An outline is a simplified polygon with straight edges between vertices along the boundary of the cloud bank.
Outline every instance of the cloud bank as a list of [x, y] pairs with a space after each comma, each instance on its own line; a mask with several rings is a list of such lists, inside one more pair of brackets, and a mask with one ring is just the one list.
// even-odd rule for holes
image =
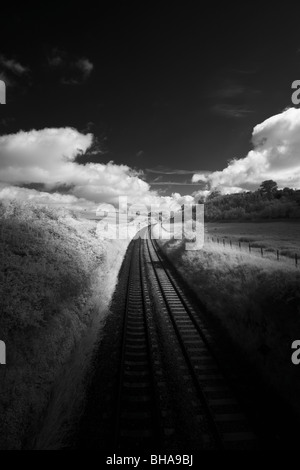
[[126, 196], [129, 204], [143, 204], [147, 206], [158, 204], [163, 211], [170, 207], [174, 210], [184, 203], [189, 204], [194, 201], [193, 196], [181, 196], [178, 192], [169, 197], [163, 197], [151, 190], [150, 185], [141, 178], [141, 172], [137, 172], [126, 165], [118, 165], [113, 162], [79, 164], [76, 159], [78, 155], [88, 152], [92, 146], [94, 139], [92, 133], [84, 134], [72, 128], [46, 128], [41, 130], [21, 131], [15, 134], [4, 135], [0, 137], [0, 199], [20, 199], [41, 204], [60, 205], [76, 208], [95, 210], [99, 203], [106, 203], [118, 205], [119, 196]]
[[119, 196], [126, 195], [130, 203], [150, 199], [150, 186], [140, 178], [138, 173], [132, 170], [127, 165], [117, 165], [112, 162], [106, 164], [98, 163], [88, 163], [84, 165], [77, 163], [76, 158], [79, 154], [85, 153], [92, 144], [93, 140], [92, 134], [82, 134], [75, 129], [69, 128], [48, 128], [41, 130], [34, 130], [27, 132], [22, 131], [15, 134], [0, 136], [0, 179], [2, 184], [18, 186], [41, 185], [45, 192], [67, 193], [77, 198], [95, 203], [103, 202], [116, 203]]
[[199, 173], [194, 174], [192, 178], [192, 182], [202, 182], [206, 183], [208, 189], [218, 188], [221, 192], [226, 193], [239, 192], [245, 190], [254, 190], [258, 188], [262, 181], [272, 179], [276, 181], [279, 187], [285, 187], [300, 188], [300, 109], [294, 108], [289, 108], [281, 113], [273, 116], [267, 119], [254, 127], [252, 135], [253, 150], [250, 151], [245, 158], [237, 159], [233, 159], [224, 170], [212, 172], [210, 175]]

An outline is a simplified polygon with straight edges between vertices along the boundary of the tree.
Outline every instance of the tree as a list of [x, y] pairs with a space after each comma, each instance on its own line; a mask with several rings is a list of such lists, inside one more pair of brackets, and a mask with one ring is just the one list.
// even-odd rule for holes
[[207, 197], [207, 201], [210, 201], [215, 198], [221, 196], [221, 192], [218, 190], [213, 190]]
[[272, 180], [266, 180], [262, 182], [259, 189], [261, 193], [268, 196], [269, 197], [274, 195], [277, 191], [278, 190], [278, 186], [276, 182]]
[[295, 191], [291, 188], [288, 187], [284, 187], [282, 191], [284, 196], [288, 197], [293, 196]]

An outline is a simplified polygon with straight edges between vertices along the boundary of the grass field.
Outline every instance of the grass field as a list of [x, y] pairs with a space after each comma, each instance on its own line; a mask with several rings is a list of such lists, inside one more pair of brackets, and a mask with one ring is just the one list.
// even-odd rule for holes
[[218, 238], [222, 241], [223, 237], [227, 243], [231, 240], [233, 244], [237, 245], [240, 241], [242, 246], [247, 249], [249, 242], [253, 248], [262, 248], [268, 253], [272, 253], [279, 249], [281, 255], [294, 258], [296, 252], [300, 256], [300, 221], [281, 221], [252, 222], [214, 223], [206, 223], [205, 228], [206, 236]]

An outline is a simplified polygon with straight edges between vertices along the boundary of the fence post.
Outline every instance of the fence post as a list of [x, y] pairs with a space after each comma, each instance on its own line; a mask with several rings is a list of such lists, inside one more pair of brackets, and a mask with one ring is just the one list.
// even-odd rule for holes
[[217, 241], [219, 245], [219, 238], [217, 238]]
[[241, 251], [241, 242], [239, 240], [239, 248]]
[[263, 258], [263, 248], [261, 246], [261, 255]]
[[279, 250], [277, 250], [277, 259], [279, 262]]
[[295, 257], [295, 266], [298, 267], [298, 256], [296, 252]]
[[232, 249], [232, 241], [230, 239], [230, 246]]
[[223, 237], [223, 245], [225, 248], [225, 239]]
[[249, 241], [249, 253], [251, 253], [251, 246]]

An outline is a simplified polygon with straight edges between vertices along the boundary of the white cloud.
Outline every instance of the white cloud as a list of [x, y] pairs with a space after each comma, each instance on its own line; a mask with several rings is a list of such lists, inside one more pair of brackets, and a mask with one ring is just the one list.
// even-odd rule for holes
[[78, 58], [69, 56], [66, 51], [61, 51], [53, 48], [52, 55], [48, 59], [48, 63], [51, 68], [55, 69], [59, 69], [63, 70], [64, 75], [61, 79], [61, 84], [72, 85], [78, 85], [84, 82], [88, 79], [92, 72], [94, 68], [93, 63], [89, 59], [84, 57]]
[[26, 67], [20, 64], [20, 63], [13, 59], [8, 59], [6, 58], [2, 55], [0, 55], [0, 64], [4, 69], [8, 70], [13, 73], [17, 75], [21, 75], [28, 72], [29, 71], [28, 67]]
[[208, 190], [200, 190], [193, 192], [192, 195], [194, 198], [195, 202], [198, 202], [200, 198], [204, 198], [205, 199], [210, 193], [210, 191]]
[[[175, 193], [168, 197], [159, 196], [156, 192], [151, 190], [150, 185], [140, 177], [142, 173], [131, 169], [126, 165], [118, 165], [113, 162], [80, 164], [75, 160], [78, 155], [86, 152], [93, 144], [93, 134], [83, 134], [72, 128], [48, 128], [40, 130], [22, 131], [15, 134], [0, 136], [0, 198], [15, 198], [42, 204], [61, 205], [70, 207], [95, 209], [99, 203], [106, 203], [118, 205], [119, 196], [126, 196], [129, 204], [143, 204], [147, 206], [158, 204], [161, 210], [178, 210], [182, 204], [191, 204], [195, 199], [191, 196], [185, 196]], [[42, 190], [37, 191], [37, 187]]]
[[90, 60], [85, 58], [80, 58], [82, 59], [77, 60], [76, 65], [79, 69], [80, 70], [82, 71], [84, 79], [87, 79], [90, 75], [94, 67]]
[[84, 165], [76, 163], [76, 156], [80, 153], [85, 152], [91, 146], [93, 139], [92, 133], [85, 135], [72, 128], [45, 129], [41, 130], [34, 130], [27, 132], [21, 131], [16, 134], [5, 135], [0, 137], [0, 181], [6, 185], [13, 185], [18, 186], [34, 184], [43, 184], [45, 191], [57, 191], [61, 188], [77, 198], [97, 203], [101, 202], [118, 203], [118, 196], [128, 196], [128, 203], [142, 202], [149, 205], [156, 193], [150, 191], [150, 186], [139, 177], [139, 173], [131, 169], [126, 165], [118, 165], [111, 162], [106, 164], [100, 163], [88, 163]]
[[152, 204], [156, 204], [159, 205], [159, 210], [162, 211], [173, 211], [175, 212], [179, 210], [183, 204], [187, 206], [189, 206], [195, 203], [195, 199], [193, 196], [189, 195], [185, 195], [183, 196], [179, 193], [172, 193], [172, 195], [170, 196], [153, 196], [151, 199]]
[[214, 172], [209, 175], [201, 174], [194, 174], [192, 180], [194, 182], [206, 182], [209, 188], [219, 188], [223, 193], [236, 192], [243, 190], [252, 190], [257, 189], [262, 181], [269, 179], [273, 179], [278, 183], [279, 187], [283, 187], [287, 186], [300, 189], [300, 109], [294, 108], [289, 108], [281, 113], [271, 117], [254, 127], [252, 137], [254, 149], [249, 152], [245, 158], [237, 159], [232, 160], [224, 170]]
[[206, 174], [200, 173], [198, 174], [194, 174], [192, 177], [192, 183], [205, 182], [209, 181], [208, 180], [208, 175]]
[[0, 200], [5, 199], [12, 200], [16, 199], [25, 202], [31, 202], [36, 204], [56, 206], [62, 206], [67, 207], [73, 209], [80, 209], [87, 208], [91, 210], [95, 208], [95, 204], [92, 203], [83, 199], [79, 199], [72, 195], [69, 195], [57, 193], [50, 193], [39, 191], [32, 189], [25, 188], [13, 186], [6, 186], [0, 183]]

